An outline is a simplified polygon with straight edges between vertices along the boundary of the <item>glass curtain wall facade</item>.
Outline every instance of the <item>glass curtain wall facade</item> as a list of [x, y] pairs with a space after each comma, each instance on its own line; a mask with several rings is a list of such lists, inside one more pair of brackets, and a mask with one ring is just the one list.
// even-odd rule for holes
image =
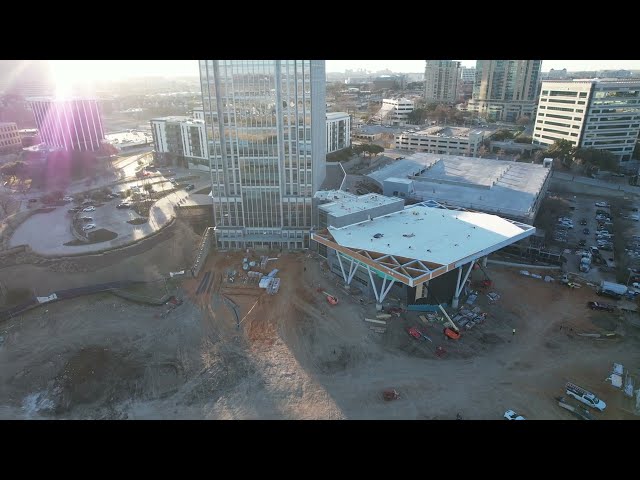
[[321, 60], [200, 60], [204, 112], [211, 170], [213, 212], [217, 243], [220, 248], [278, 248], [299, 249], [308, 248], [312, 219], [312, 196], [324, 180], [326, 148], [325, 62]]

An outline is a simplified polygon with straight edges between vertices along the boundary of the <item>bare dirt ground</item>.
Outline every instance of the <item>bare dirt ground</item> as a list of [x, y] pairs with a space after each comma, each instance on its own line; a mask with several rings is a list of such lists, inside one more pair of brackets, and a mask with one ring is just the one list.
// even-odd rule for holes
[[[589, 291], [565, 289], [497, 267], [488, 269], [501, 300], [491, 306], [482, 294], [476, 304], [489, 314], [485, 322], [464, 333], [460, 341], [446, 340], [438, 325], [426, 329], [433, 343], [415, 340], [406, 333], [406, 326], [422, 325], [413, 313], [387, 319], [385, 334], [374, 333], [362, 318], [375, 318], [375, 305], [343, 290], [338, 277], [326, 271], [326, 265], [308, 255], [283, 253], [265, 269], [279, 268], [282, 281], [279, 293], [273, 296], [237, 277], [233, 285], [225, 282], [227, 268], [241, 272], [242, 253], [218, 253], [209, 257], [198, 278], [183, 280], [180, 293], [186, 302], [166, 316], [159, 315], [165, 307], [144, 307], [104, 295], [53, 304], [0, 325], [0, 418], [254, 419], [454, 419], [459, 411], [467, 419], [500, 419], [506, 409], [513, 409], [530, 419], [572, 419], [569, 413], [558, 407], [553, 397], [564, 394], [563, 384], [570, 380], [597, 393], [609, 406], [597, 419], [636, 419], [629, 400], [604, 381], [615, 361], [633, 370], [640, 366], [639, 329], [610, 313], [592, 313], [585, 304], [596, 296]], [[383, 401], [381, 394], [384, 388], [396, 388], [401, 398], [391, 402]], [[339, 297], [339, 305], [330, 306], [318, 287]], [[602, 340], [577, 334], [615, 332]], [[207, 272], [213, 272], [204, 292], [196, 293]], [[441, 358], [435, 355], [436, 346], [443, 346], [447, 353]], [[229, 299], [238, 305], [238, 318], [228, 304]]]

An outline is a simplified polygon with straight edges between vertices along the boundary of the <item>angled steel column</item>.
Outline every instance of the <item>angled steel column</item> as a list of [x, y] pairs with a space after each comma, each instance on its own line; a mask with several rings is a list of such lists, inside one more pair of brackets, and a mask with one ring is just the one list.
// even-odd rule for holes
[[343, 277], [344, 281], [347, 282], [348, 280], [348, 278], [343, 267], [342, 260], [341, 262], [341, 257], [340, 253], [336, 251], [340, 267]]

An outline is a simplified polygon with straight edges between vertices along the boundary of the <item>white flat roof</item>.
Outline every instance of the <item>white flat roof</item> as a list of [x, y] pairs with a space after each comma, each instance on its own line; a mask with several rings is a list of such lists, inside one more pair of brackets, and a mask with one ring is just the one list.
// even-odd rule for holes
[[[328, 227], [329, 231], [339, 245], [352, 249], [374, 251], [388, 255], [399, 256], [444, 265], [455, 263], [484, 251], [494, 251], [535, 233], [534, 227], [507, 220], [495, 215], [415, 205], [398, 212], [340, 228]], [[383, 234], [381, 238], [375, 238], [375, 234]]]
[[326, 113], [326, 119], [329, 120], [336, 120], [341, 119], [347, 117], [349, 117], [349, 114], [345, 112], [328, 112], [330, 113]]
[[413, 182], [413, 180], [407, 178], [391, 177], [387, 179], [384, 180], [395, 182], [393, 183], [406, 184], [412, 184]]
[[432, 199], [436, 201], [478, 210], [489, 210], [496, 213], [517, 216], [528, 216], [533, 208], [536, 198], [550, 173], [550, 169], [536, 164], [447, 155], [439, 155], [420, 152], [390, 164], [377, 171], [367, 175], [381, 185], [388, 179], [417, 176], [421, 179], [413, 182], [416, 195], [424, 200]]
[[338, 217], [361, 211], [363, 211], [380, 206], [400, 202], [404, 203], [404, 200], [394, 197], [388, 197], [374, 193], [358, 196], [347, 192], [343, 192], [335, 202], [321, 205], [319, 208], [335, 217]]

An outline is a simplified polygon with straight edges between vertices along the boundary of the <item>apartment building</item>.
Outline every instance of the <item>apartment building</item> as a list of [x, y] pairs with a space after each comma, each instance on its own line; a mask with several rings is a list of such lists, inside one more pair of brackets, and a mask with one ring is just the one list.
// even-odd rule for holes
[[425, 73], [425, 90], [424, 97], [426, 102], [431, 103], [454, 103], [457, 98], [457, 91], [460, 74], [460, 62], [449, 60], [426, 60]]
[[326, 128], [327, 142], [326, 153], [329, 153], [344, 149], [351, 145], [351, 118], [349, 114], [345, 112], [331, 112], [326, 114]]

